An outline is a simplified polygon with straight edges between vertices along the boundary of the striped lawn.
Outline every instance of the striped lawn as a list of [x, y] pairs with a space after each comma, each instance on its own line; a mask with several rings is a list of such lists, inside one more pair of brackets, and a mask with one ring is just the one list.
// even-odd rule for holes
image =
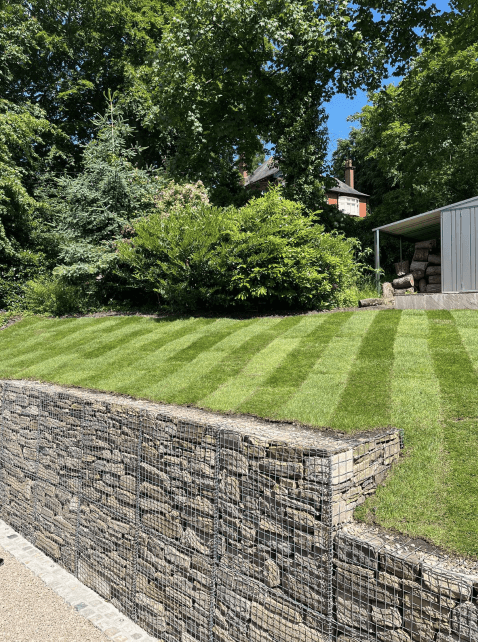
[[359, 508], [356, 516], [419, 537], [424, 537], [461, 554], [478, 554], [478, 312], [367, 311], [240, 320], [228, 318], [187, 318], [167, 320], [133, 317], [62, 319], [27, 318], [0, 333], [0, 378], [29, 378], [122, 393], [176, 404], [189, 404], [220, 411], [248, 413], [269, 418], [291, 420], [347, 432], [394, 425], [405, 430], [405, 455], [375, 497]]

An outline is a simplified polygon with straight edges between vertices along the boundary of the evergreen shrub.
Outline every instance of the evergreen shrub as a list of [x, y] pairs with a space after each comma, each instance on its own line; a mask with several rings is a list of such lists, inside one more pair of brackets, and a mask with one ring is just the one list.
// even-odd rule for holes
[[328, 233], [308, 215], [300, 204], [284, 199], [278, 188], [259, 198], [252, 199], [244, 208], [218, 208], [208, 204], [171, 211], [168, 217], [155, 213], [132, 223], [134, 230], [133, 237], [118, 243], [118, 255], [132, 266], [138, 286], [158, 294], [161, 304], [175, 311], [215, 309], [319, 309], [353, 304], [353, 287], [362, 274], [363, 266], [358, 256], [360, 248], [357, 241], [334, 232]]

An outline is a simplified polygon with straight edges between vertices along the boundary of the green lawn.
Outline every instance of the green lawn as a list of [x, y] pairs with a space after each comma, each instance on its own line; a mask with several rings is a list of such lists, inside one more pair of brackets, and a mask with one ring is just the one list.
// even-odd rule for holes
[[0, 332], [0, 378], [30, 378], [111, 391], [173, 403], [190, 404], [221, 411], [232, 411], [329, 427], [346, 432], [393, 425], [405, 430], [405, 456], [376, 496], [358, 511], [358, 516], [415, 536], [421, 536], [454, 551], [478, 557], [478, 312], [365, 311], [317, 315], [239, 320], [227, 318], [195, 318], [174, 320], [131, 317], [63, 319], [28, 318]]

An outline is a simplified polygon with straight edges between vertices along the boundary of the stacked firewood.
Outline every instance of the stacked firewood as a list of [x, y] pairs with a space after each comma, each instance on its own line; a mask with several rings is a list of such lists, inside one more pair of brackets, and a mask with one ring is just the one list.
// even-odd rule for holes
[[395, 269], [398, 277], [392, 281], [394, 295], [399, 295], [416, 292], [425, 293], [441, 293], [441, 255], [436, 249], [436, 240], [432, 240], [417, 242], [415, 245], [415, 251], [411, 263], [404, 261], [395, 264]]

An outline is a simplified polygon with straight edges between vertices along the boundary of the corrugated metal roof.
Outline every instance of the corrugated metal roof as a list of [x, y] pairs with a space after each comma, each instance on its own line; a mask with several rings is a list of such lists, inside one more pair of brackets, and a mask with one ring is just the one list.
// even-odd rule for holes
[[414, 241], [418, 241], [440, 236], [440, 228], [441, 212], [462, 207], [478, 206], [478, 196], [451, 204], [411, 217], [394, 222], [374, 229], [387, 234], [404, 237]]
[[414, 240], [424, 240], [440, 234], [440, 226], [441, 210], [436, 210], [425, 213], [373, 229], [384, 233], [396, 236], [400, 236]]

